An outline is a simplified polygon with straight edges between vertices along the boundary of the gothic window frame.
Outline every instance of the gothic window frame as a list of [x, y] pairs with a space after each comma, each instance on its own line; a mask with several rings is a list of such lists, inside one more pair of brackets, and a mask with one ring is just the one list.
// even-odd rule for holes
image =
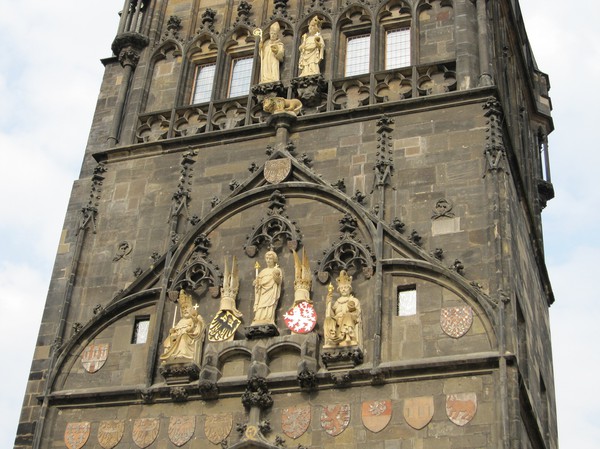
[[[202, 34], [194, 43], [192, 48], [188, 52], [187, 60], [186, 79], [183, 95], [180, 99], [183, 106], [189, 106], [209, 103], [217, 98], [217, 85], [219, 77], [219, 62], [220, 58], [218, 49], [213, 37], [209, 34]], [[215, 67], [215, 72], [213, 76], [211, 91], [209, 100], [199, 103], [195, 103], [194, 100], [198, 71], [199, 68], [203, 66], [214, 65]]]
[[[204, 62], [195, 64], [193, 83], [189, 104], [191, 105], [208, 103], [208, 102], [212, 101], [214, 94], [214, 88], [215, 80], [217, 77], [217, 65], [216, 61], [204, 61]], [[205, 86], [202, 90], [207, 89], [208, 91], [208, 98], [202, 97], [202, 101], [196, 101], [199, 85], [199, 77], [201, 76], [203, 68], [213, 67], [213, 72], [210, 76], [210, 82], [209, 80], [210, 87]]]
[[[230, 99], [248, 96], [250, 93], [250, 89], [253, 84], [254, 74], [255, 59], [254, 55], [235, 55], [230, 58], [229, 69], [229, 74], [227, 80], [227, 85], [226, 98]], [[235, 71], [237, 64], [241, 61], [249, 61], [249, 69], [247, 79], [247, 89], [245, 93], [241, 93], [237, 95], [232, 94], [232, 85], [234, 81]]]
[[[213, 99], [226, 100], [247, 97], [250, 95], [250, 89], [257, 81], [259, 68], [257, 62], [258, 58], [257, 53], [256, 39], [253, 35], [251, 29], [246, 27], [239, 27], [233, 31], [228, 37], [223, 47], [224, 61], [222, 68], [220, 79], [220, 85]], [[233, 72], [236, 61], [245, 59], [252, 59], [249, 80], [248, 91], [243, 94], [232, 96], [230, 95]]]
[[[338, 43], [338, 49], [337, 54], [338, 59], [336, 73], [338, 78], [344, 78], [367, 75], [374, 70], [373, 64], [374, 44], [375, 38], [373, 30], [373, 18], [368, 10], [358, 5], [353, 5], [344, 11], [338, 23], [337, 39]], [[367, 36], [369, 36], [369, 54], [368, 56], [369, 66], [368, 70], [363, 73], [351, 75], [347, 75], [347, 64], [348, 42], [356, 38]]]
[[[418, 40], [416, 33], [415, 21], [410, 7], [406, 1], [400, 0], [390, 0], [381, 7], [378, 16], [378, 28], [379, 32], [377, 46], [379, 53], [376, 70], [381, 71], [401, 70], [416, 65], [416, 60]], [[387, 63], [387, 59], [389, 47], [388, 42], [388, 34], [402, 30], [408, 30], [409, 44], [408, 64], [389, 67]]]

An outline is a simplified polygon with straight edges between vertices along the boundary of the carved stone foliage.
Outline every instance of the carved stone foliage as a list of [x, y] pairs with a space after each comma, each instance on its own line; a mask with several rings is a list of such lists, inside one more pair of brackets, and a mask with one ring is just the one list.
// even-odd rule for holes
[[377, 74], [375, 78], [377, 83], [375, 87], [375, 95], [377, 102], [382, 102], [395, 101], [407, 99], [412, 97], [413, 82], [412, 79], [412, 69], [402, 70]]
[[170, 113], [164, 113], [152, 114], [144, 116], [140, 116], [140, 124], [136, 131], [136, 136], [137, 142], [153, 142], [166, 139], [168, 135], [170, 120]]
[[317, 274], [318, 280], [323, 284], [327, 283], [333, 273], [345, 270], [352, 276], [361, 271], [368, 280], [373, 275], [375, 268], [375, 257], [370, 247], [362, 243], [356, 236], [356, 231], [358, 227], [357, 220], [348, 213], [340, 221], [340, 227], [341, 235], [338, 242], [334, 243], [329, 250], [324, 251], [324, 257], [318, 262], [319, 268]]
[[171, 290], [178, 291], [183, 288], [202, 294], [205, 290], [209, 291], [212, 297], [216, 298], [219, 294], [219, 290], [220, 280], [222, 276], [218, 267], [209, 259], [207, 259], [210, 245], [210, 241], [204, 234], [200, 234], [194, 241], [195, 248], [181, 269], [176, 272], [171, 286]]
[[279, 190], [274, 191], [269, 199], [267, 217], [262, 219], [258, 226], [252, 228], [252, 232], [248, 237], [244, 246], [244, 250], [249, 257], [254, 257], [257, 253], [260, 246], [272, 247], [276, 250], [282, 247], [286, 242], [289, 249], [296, 249], [301, 240], [299, 230], [296, 226], [295, 222], [291, 221], [288, 216], [283, 214], [285, 207], [285, 197]]
[[216, 15], [217, 13], [215, 9], [208, 8], [201, 14], [201, 22], [200, 31], [207, 30], [214, 34], [215, 30], [214, 26], [215, 20]]
[[452, 202], [444, 198], [437, 201], [435, 206], [433, 210], [432, 219], [435, 220], [444, 217], [448, 218], [452, 218], [456, 215], [452, 212], [453, 206]]
[[221, 130], [226, 130], [235, 128], [243, 125], [245, 121], [246, 110], [245, 103], [244, 105], [236, 101], [219, 104], [215, 104], [216, 110], [212, 117], [212, 123], [215, 128]]
[[424, 69], [420, 69], [420, 75], [417, 81], [417, 88], [420, 96], [424, 96], [444, 93], [456, 90], [456, 74], [453, 67], [446, 65], [436, 65]]
[[251, 3], [245, 0], [241, 0], [238, 6], [237, 11], [237, 16], [235, 21], [235, 25], [244, 24], [249, 26], [254, 25], [250, 21], [250, 17], [252, 13], [252, 7]]
[[376, 162], [374, 167], [375, 175], [374, 183], [378, 187], [382, 187], [388, 184], [393, 170], [393, 146], [391, 132], [394, 130], [391, 126], [395, 121], [391, 118], [385, 115], [377, 121], [377, 145]]
[[107, 170], [105, 163], [99, 163], [94, 169], [92, 177], [88, 203], [81, 210], [79, 226], [77, 233], [87, 228], [91, 224], [93, 233], [96, 233], [96, 223], [99, 201], [101, 197], [102, 187], [104, 179], [105, 179], [103, 175]]
[[[294, 78], [291, 82], [292, 87], [303, 105], [308, 108], [314, 108], [315, 112], [319, 112], [325, 108], [326, 104], [325, 102], [327, 94], [327, 83], [324, 79], [322, 74]], [[305, 112], [311, 112], [306, 110], [305, 110]]]
[[183, 27], [181, 23], [182, 22], [181, 18], [175, 15], [171, 15], [167, 22], [166, 30], [162, 38], [162, 42], [168, 39], [172, 39], [176, 40], [181, 41], [180, 35], [179, 34]]
[[242, 403], [246, 408], [257, 407], [262, 410], [269, 408], [273, 405], [273, 400], [271, 396], [271, 392], [268, 390], [266, 379], [254, 376], [248, 380], [246, 389], [242, 396]]
[[274, 14], [270, 17], [272, 18], [279, 17], [283, 17], [288, 18], [287, 5], [289, 1], [290, 0], [273, 0], [274, 8]]
[[205, 131], [208, 123], [208, 106], [202, 107], [195, 107], [177, 111], [175, 119], [173, 133], [175, 137], [191, 136], [194, 135], [199, 134]]
[[485, 111], [484, 115], [487, 119], [486, 123], [487, 127], [486, 143], [484, 153], [486, 164], [486, 172], [505, 171], [505, 147], [503, 139], [503, 131], [502, 127], [503, 117], [503, 113], [501, 105], [496, 98], [490, 98], [483, 107]]
[[333, 83], [334, 91], [332, 97], [333, 104], [335, 109], [350, 109], [369, 104], [369, 75]]

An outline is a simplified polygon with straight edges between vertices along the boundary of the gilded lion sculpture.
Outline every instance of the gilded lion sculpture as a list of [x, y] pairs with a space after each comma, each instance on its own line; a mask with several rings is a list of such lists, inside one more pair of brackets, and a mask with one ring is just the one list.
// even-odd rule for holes
[[287, 99], [280, 97], [269, 97], [263, 100], [263, 110], [268, 113], [275, 114], [284, 112], [289, 113], [296, 115], [301, 111], [303, 105], [301, 101], [297, 99]]

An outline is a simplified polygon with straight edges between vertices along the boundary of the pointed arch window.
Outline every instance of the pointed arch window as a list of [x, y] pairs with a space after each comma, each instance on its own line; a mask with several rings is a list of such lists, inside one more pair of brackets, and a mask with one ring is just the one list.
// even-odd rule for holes
[[230, 98], [239, 96], [248, 95], [252, 79], [253, 63], [253, 57], [240, 57], [232, 60], [230, 77], [229, 82], [228, 97]]

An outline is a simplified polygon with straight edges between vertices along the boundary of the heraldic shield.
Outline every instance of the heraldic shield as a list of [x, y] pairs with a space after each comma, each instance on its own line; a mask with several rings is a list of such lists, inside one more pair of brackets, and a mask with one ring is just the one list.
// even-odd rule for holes
[[90, 430], [91, 426], [90, 422], [77, 422], [75, 423], [68, 423], [65, 430], [64, 439], [65, 444], [68, 449], [79, 449], [83, 447], [87, 441], [90, 435]]
[[109, 351], [109, 343], [103, 344], [89, 344], [83, 351], [81, 360], [84, 368], [88, 373], [94, 373], [101, 369], [104, 365], [107, 359]]
[[462, 307], [457, 307], [443, 308], [441, 311], [440, 322], [442, 330], [448, 335], [453, 338], [459, 338], [466, 334], [471, 327], [473, 320], [473, 312], [470, 306], [466, 306]]
[[137, 446], [143, 449], [152, 444], [158, 435], [160, 426], [160, 422], [158, 418], [143, 418], [141, 419], [135, 419], [133, 426], [133, 440]]
[[218, 342], [232, 340], [237, 329], [241, 323], [241, 320], [228, 310], [220, 310], [210, 323], [208, 334], [208, 340]]
[[384, 429], [390, 422], [392, 415], [392, 405], [391, 400], [375, 400], [373, 401], [367, 401], [362, 403], [361, 412], [361, 418], [364, 426], [372, 432], [377, 433]]
[[206, 416], [205, 425], [205, 435], [210, 442], [214, 444], [219, 444], [228, 437], [232, 429], [233, 423], [233, 417], [232, 413], [219, 413], [221, 414], [208, 415]]
[[115, 447], [121, 440], [123, 436], [125, 424], [124, 420], [108, 420], [106, 421], [101, 421], [99, 426], [97, 439], [100, 445], [103, 449], [111, 449]]
[[291, 407], [283, 408], [281, 414], [282, 430], [289, 438], [297, 439], [307, 431], [311, 421], [311, 407], [308, 405], [304, 406]]
[[422, 397], [409, 398], [404, 400], [403, 414], [405, 421], [414, 429], [419, 430], [427, 426], [432, 419], [434, 414], [434, 400], [433, 396], [426, 396]]
[[321, 420], [320, 418], [322, 428], [324, 429], [326, 433], [332, 436], [336, 436], [342, 433], [348, 425], [350, 421], [350, 404], [337, 404], [335, 405], [322, 406]]
[[175, 416], [170, 418], [168, 432], [169, 439], [177, 446], [180, 447], [189, 441], [192, 437], [194, 433], [196, 424], [195, 416]]
[[281, 182], [287, 178], [291, 171], [291, 160], [286, 158], [281, 158], [283, 159], [278, 159], [266, 161], [264, 168], [264, 176], [267, 181], [272, 184], [276, 184]]
[[284, 320], [287, 326], [293, 333], [304, 334], [311, 332], [315, 327], [317, 320], [317, 316], [314, 307], [311, 303], [305, 301], [301, 301], [284, 314]]
[[477, 408], [477, 398], [476, 393], [463, 393], [446, 395], [446, 412], [449, 419], [455, 424], [459, 426], [463, 426], [470, 422], [475, 416]]

